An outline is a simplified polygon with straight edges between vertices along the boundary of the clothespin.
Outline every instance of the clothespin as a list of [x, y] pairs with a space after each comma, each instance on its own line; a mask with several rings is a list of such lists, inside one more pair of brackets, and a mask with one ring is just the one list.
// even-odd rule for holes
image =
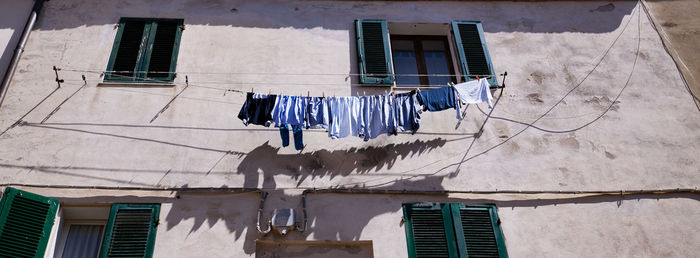
[[251, 88], [251, 93], [254, 93], [254, 88]]
[[479, 76], [476, 76], [476, 79], [479, 80], [480, 80]]
[[325, 97], [325, 92], [322, 92], [322, 97], [326, 98]]
[[307, 97], [310, 97], [310, 91], [307, 91]]
[[271, 89], [268, 89], [268, 95], [271, 95]]

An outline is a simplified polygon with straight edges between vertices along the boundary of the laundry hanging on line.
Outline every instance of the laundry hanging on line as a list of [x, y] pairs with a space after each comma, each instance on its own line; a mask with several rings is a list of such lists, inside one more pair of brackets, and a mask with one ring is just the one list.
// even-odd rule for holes
[[488, 103], [489, 108], [493, 107], [492, 101], [493, 97], [490, 91], [490, 85], [487, 79], [483, 78], [482, 79], [474, 80], [454, 85], [455, 92], [460, 101], [469, 104], [474, 104], [484, 102]]
[[[422, 91], [412, 91], [407, 93], [363, 96], [327, 97], [309, 97], [297, 96], [247, 93], [246, 100], [238, 115], [245, 125], [251, 124], [269, 126], [273, 124], [280, 129], [282, 140], [285, 147], [289, 145], [289, 126], [293, 129], [296, 149], [301, 150], [303, 146], [301, 129], [322, 128], [327, 130], [330, 138], [336, 139], [351, 136], [357, 136], [366, 141], [382, 135], [395, 135], [400, 131], [408, 131], [415, 133], [420, 126], [420, 115], [424, 110], [433, 112], [449, 109], [456, 109], [457, 118], [461, 120], [460, 105], [460, 100], [471, 103], [480, 99], [478, 94], [484, 94], [485, 101], [490, 101], [491, 97], [490, 91], [486, 88], [486, 93], [474, 90], [473, 81], [466, 85], [461, 84]], [[482, 80], [488, 85], [485, 79], [481, 79], [476, 86], [481, 87]]]

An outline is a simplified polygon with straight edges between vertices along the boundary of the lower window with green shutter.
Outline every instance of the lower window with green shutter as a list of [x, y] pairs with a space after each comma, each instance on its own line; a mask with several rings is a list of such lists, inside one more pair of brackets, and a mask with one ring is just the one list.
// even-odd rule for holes
[[110, 213], [110, 217], [107, 226], [100, 257], [152, 257], [160, 209], [160, 204], [113, 204]]
[[409, 257], [413, 258], [428, 257], [508, 257], [495, 204], [482, 204], [470, 205], [457, 203], [451, 204], [429, 203], [419, 203], [417, 204], [404, 204], [403, 207]]
[[43, 257], [52, 228], [59, 203], [57, 200], [39, 195], [8, 187], [5, 190], [0, 203], [0, 257]]

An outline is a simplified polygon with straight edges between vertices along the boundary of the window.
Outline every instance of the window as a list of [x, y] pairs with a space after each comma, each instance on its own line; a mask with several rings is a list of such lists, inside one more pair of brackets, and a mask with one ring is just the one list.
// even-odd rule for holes
[[404, 204], [403, 208], [409, 257], [413, 258], [428, 257], [508, 257], [505, 246], [495, 205], [438, 204], [430, 203], [422, 203], [420, 204]]
[[100, 221], [75, 221], [73, 222], [64, 222], [63, 224], [66, 229], [61, 231], [63, 231], [58, 241], [61, 246], [57, 250], [54, 257], [61, 257], [65, 258], [72, 257], [97, 257], [102, 242], [105, 224]]
[[[159, 214], [160, 204], [114, 204], [110, 207], [68, 207], [62, 208], [62, 215], [65, 219], [60, 228], [54, 257], [98, 257], [139, 257], [152, 257]], [[54, 199], [8, 187], [7, 186], [0, 202], [0, 257], [44, 257], [57, 213], [59, 202]]]
[[[361, 84], [409, 86], [427, 86], [444, 85], [450, 81], [456, 81], [456, 77], [447, 75], [457, 74], [451, 58], [453, 52], [458, 58], [458, 70], [463, 76], [459, 79], [466, 81], [476, 79], [477, 74], [480, 77], [488, 77], [491, 86], [497, 86], [497, 81], [483, 34], [483, 29], [480, 22], [469, 22], [453, 21], [450, 26], [454, 40], [454, 50], [450, 46], [448, 37], [449, 31], [441, 35], [427, 34], [410, 35], [395, 33], [390, 34], [386, 20], [355, 20], [356, 28], [358, 59], [358, 71]], [[417, 74], [422, 76], [400, 76], [403, 74]], [[431, 74], [442, 76], [427, 76]]]
[[179, 44], [183, 23], [183, 19], [157, 19], [135, 18], [121, 18], [119, 26], [105, 75], [105, 81], [114, 82], [138, 82], [142, 83], [169, 82], [174, 79]]
[[[449, 45], [446, 36], [426, 36], [404, 35], [391, 35], [391, 43], [393, 63], [395, 70], [396, 86], [411, 86], [446, 85], [448, 82], [455, 81], [455, 77], [448, 76], [455, 73], [450, 56]], [[443, 76], [401, 76], [402, 74], [441, 75]]]

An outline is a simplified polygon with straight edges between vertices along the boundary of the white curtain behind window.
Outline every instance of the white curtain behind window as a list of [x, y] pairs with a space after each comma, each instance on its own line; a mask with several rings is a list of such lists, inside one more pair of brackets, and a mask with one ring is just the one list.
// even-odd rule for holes
[[103, 225], [88, 225], [72, 224], [69, 230], [63, 252], [62, 257], [67, 258], [97, 257], [102, 237]]

